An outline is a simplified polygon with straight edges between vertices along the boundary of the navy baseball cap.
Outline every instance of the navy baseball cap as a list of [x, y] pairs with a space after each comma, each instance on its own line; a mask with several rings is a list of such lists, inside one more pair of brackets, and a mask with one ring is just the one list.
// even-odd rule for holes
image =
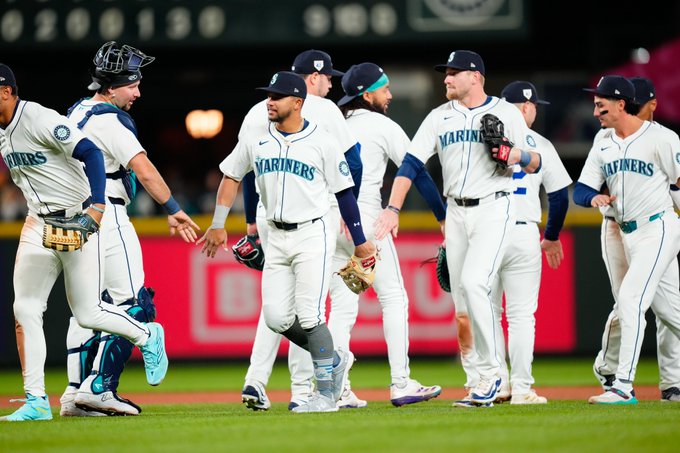
[[651, 80], [643, 77], [633, 77], [629, 78], [635, 89], [635, 101], [642, 105], [656, 98], [655, 88]]
[[16, 80], [13, 72], [8, 66], [4, 64], [0, 64], [0, 86], [10, 86], [16, 88]]
[[318, 50], [310, 49], [299, 54], [295, 59], [291, 69], [294, 72], [298, 74], [312, 74], [315, 72], [322, 74], [334, 76], [341, 76], [345, 73], [333, 69], [331, 58], [328, 53]]
[[382, 69], [378, 65], [368, 62], [351, 66], [342, 78], [342, 87], [346, 95], [336, 103], [340, 106], [348, 103], [365, 92], [371, 92], [389, 83], [389, 79]]
[[598, 96], [612, 98], [621, 99], [631, 101], [635, 101], [635, 88], [632, 82], [624, 77], [619, 75], [610, 75], [601, 77], [595, 89], [584, 88], [583, 90], [594, 94]]
[[278, 94], [286, 96], [293, 96], [305, 99], [307, 94], [306, 84], [303, 78], [299, 75], [295, 73], [287, 71], [280, 71], [273, 76], [268, 87], [257, 87], [256, 89]]
[[529, 101], [535, 104], [549, 105], [551, 102], [539, 99], [536, 88], [533, 84], [527, 81], [514, 81], [509, 84], [502, 90], [501, 95], [507, 102], [514, 103], [521, 103]]
[[480, 55], [472, 51], [466, 50], [458, 50], [451, 53], [446, 64], [434, 66], [434, 69], [440, 72], [446, 72], [447, 67], [463, 71], [479, 71], [483, 76], [485, 73], [485, 69], [483, 61]]

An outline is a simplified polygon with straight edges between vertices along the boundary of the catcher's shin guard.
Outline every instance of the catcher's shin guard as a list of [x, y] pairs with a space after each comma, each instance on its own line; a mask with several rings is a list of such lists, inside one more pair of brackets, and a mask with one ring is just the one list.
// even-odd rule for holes
[[[131, 356], [134, 344], [122, 337], [115, 335], [107, 335], [101, 337], [102, 347], [98, 369], [98, 375], [94, 382], [93, 387], [102, 384], [97, 388], [93, 388], [93, 391], [97, 390], [117, 392], [120, 377], [124, 369], [125, 365]], [[150, 316], [155, 317], [155, 308], [152, 297], [154, 293], [151, 288], [149, 292], [143, 286], [139, 293], [140, 299], [131, 299], [120, 305], [123, 306], [130, 306], [125, 310], [129, 315], [138, 321], [143, 322], [151, 322]], [[140, 300], [143, 296], [144, 300]]]
[[72, 316], [67, 335], [67, 372], [69, 380], [69, 385], [77, 388], [91, 373], [99, 345], [100, 337], [100, 332], [93, 332], [92, 330], [83, 328], [78, 325], [76, 320]]

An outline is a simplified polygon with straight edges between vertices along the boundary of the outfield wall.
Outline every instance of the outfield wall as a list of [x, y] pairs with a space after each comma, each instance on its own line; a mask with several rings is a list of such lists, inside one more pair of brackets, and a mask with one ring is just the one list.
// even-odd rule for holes
[[[200, 253], [200, 247], [183, 243], [180, 239], [153, 235], [165, 222], [157, 220], [137, 224], [138, 230], [144, 234], [142, 239], [147, 285], [155, 288], [160, 322], [164, 323], [167, 334], [167, 348], [171, 358], [179, 359], [248, 358], [260, 310], [260, 273], [237, 264], [230, 253], [219, 253], [216, 259], [208, 259]], [[593, 354], [597, 351], [603, 324], [612, 304], [609, 284], [600, 256], [598, 225], [575, 225], [567, 227], [561, 237], [566, 259], [558, 270], [551, 270], [544, 261], [536, 331], [536, 354]], [[458, 351], [453, 320], [453, 300], [440, 289], [434, 274], [434, 264], [422, 265], [422, 261], [435, 255], [442, 236], [428, 222], [425, 231], [416, 232], [408, 225], [423, 220], [418, 218], [405, 221], [406, 229], [395, 242], [400, 258], [404, 280], [410, 299], [410, 355], [453, 355]], [[18, 364], [11, 306], [13, 296], [11, 275], [17, 243], [10, 226], [4, 225], [1, 231], [0, 290], [4, 302], [0, 309], [0, 365]], [[386, 349], [383, 337], [380, 306], [374, 292], [370, 289], [360, 300], [359, 318], [353, 331], [352, 348], [359, 355], [386, 355]], [[69, 314], [61, 278], [52, 292], [44, 322], [48, 345], [48, 364], [64, 363], [65, 337]], [[645, 354], [654, 353], [653, 328], [649, 328], [643, 350]], [[230, 246], [242, 234], [235, 225], [230, 236]], [[288, 344], [284, 340], [279, 352], [284, 354]]]

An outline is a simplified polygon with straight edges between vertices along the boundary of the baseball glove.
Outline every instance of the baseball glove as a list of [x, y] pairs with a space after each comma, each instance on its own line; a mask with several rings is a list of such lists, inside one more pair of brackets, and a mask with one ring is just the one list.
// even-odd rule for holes
[[256, 235], [247, 235], [240, 239], [232, 248], [236, 260], [240, 263], [248, 267], [259, 271], [263, 270], [265, 259], [264, 253], [259, 235], [255, 234]]
[[500, 169], [506, 169], [508, 166], [508, 160], [513, 144], [508, 138], [504, 136], [504, 124], [498, 117], [492, 114], [485, 114], [481, 119], [481, 136], [482, 140], [485, 144], [490, 155]]
[[437, 256], [433, 257], [421, 262], [421, 267], [426, 264], [436, 263], [436, 274], [438, 282], [442, 290], [446, 292], [451, 292], [450, 283], [450, 276], [448, 268], [447, 260], [446, 249], [443, 245], [439, 245], [437, 253]]
[[43, 231], [43, 246], [54, 250], [71, 252], [79, 249], [86, 243], [90, 235], [99, 232], [99, 225], [89, 214], [84, 213], [77, 214], [69, 218], [51, 217], [47, 216], [43, 219], [45, 223]]
[[379, 257], [377, 249], [374, 254], [364, 258], [360, 258], [354, 255], [352, 255], [345, 266], [337, 273], [342, 279], [349, 289], [356, 294], [359, 294], [372, 286], [375, 278], [375, 267]]

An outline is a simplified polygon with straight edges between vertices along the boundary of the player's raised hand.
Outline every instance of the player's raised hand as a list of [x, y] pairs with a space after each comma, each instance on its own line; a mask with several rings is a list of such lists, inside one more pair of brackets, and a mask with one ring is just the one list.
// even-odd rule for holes
[[214, 229], [210, 227], [206, 232], [196, 243], [198, 245], [203, 244], [201, 252], [206, 254], [209, 258], [214, 258], [217, 251], [220, 246], [226, 250], [227, 248], [227, 240], [228, 236], [226, 230], [223, 228]]
[[196, 241], [197, 237], [197, 231], [200, 231], [200, 228], [182, 209], [173, 215], [168, 215], [167, 219], [171, 236], [173, 236], [177, 233], [179, 233], [183, 240], [188, 243], [192, 243]]
[[375, 238], [378, 240], [382, 240], [386, 235], [391, 233], [395, 239], [398, 235], [399, 223], [399, 214], [391, 209], [385, 208], [374, 224], [375, 230]]
[[555, 241], [551, 241], [544, 238], [541, 243], [541, 249], [545, 251], [546, 257], [549, 267], [556, 270], [564, 259], [564, 255], [561, 243], [559, 239]]

